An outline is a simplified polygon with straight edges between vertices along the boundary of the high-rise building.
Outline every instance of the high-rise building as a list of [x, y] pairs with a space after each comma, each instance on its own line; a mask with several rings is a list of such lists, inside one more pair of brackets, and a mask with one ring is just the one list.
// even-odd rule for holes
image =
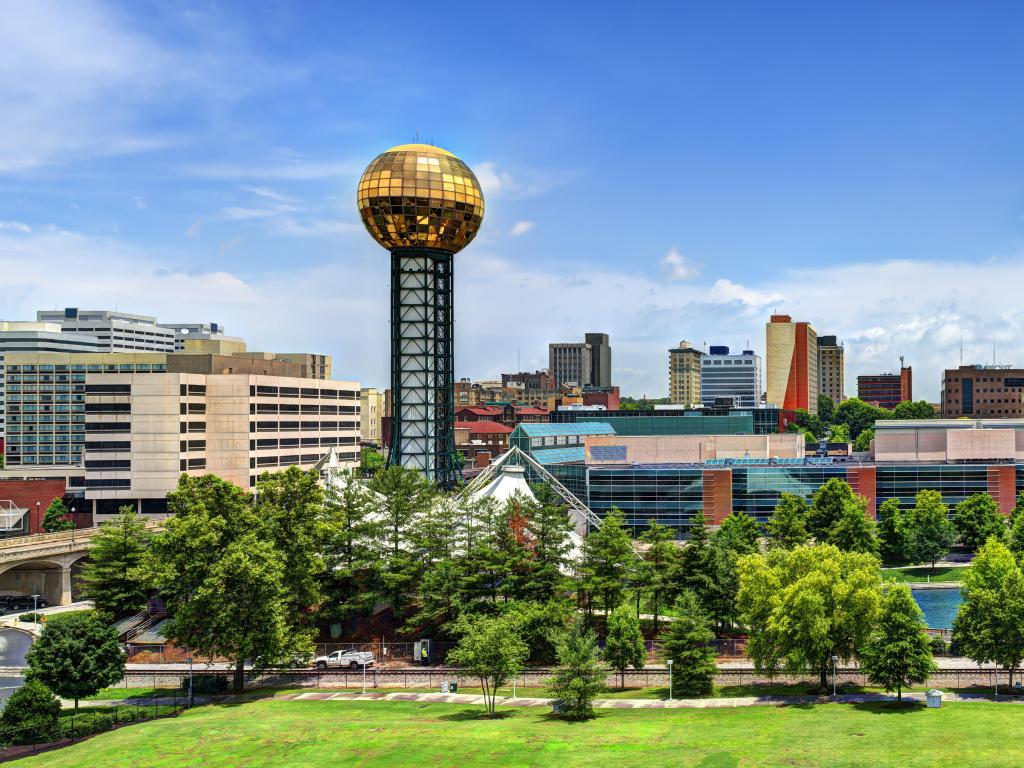
[[376, 388], [361, 388], [360, 393], [360, 430], [361, 442], [365, 445], [371, 445], [379, 448], [383, 443], [383, 419], [385, 415], [385, 394]]
[[483, 220], [484, 202], [481, 186], [470, 168], [452, 153], [431, 145], [411, 144], [394, 147], [377, 156], [364, 172], [358, 184], [357, 199], [361, 218], [370, 235], [391, 254], [391, 410], [389, 464], [420, 471], [443, 488], [450, 489], [463, 478], [455, 441], [453, 273], [454, 255], [473, 240]]
[[816, 414], [819, 388], [818, 375], [818, 355], [817, 334], [809, 322], [794, 322], [789, 315], [772, 315], [766, 326], [766, 375], [767, 403], [787, 410], [804, 409]]
[[818, 336], [818, 359], [819, 393], [828, 396], [835, 405], [845, 400], [844, 348], [835, 335]]
[[20, 352], [7, 355], [8, 390], [5, 397], [9, 424], [4, 457], [10, 470], [76, 466], [82, 469], [68, 478], [68, 492], [79, 495], [96, 515], [114, 514], [121, 505], [131, 504], [147, 515], [166, 512], [166, 493], [174, 487], [180, 474], [213, 472], [243, 488], [252, 488], [259, 473], [295, 465], [308, 470], [333, 449], [344, 466], [358, 466], [360, 420], [359, 384], [302, 377], [300, 363], [244, 357], [142, 352], [61, 354]]
[[688, 342], [684, 340], [679, 342], [677, 347], [669, 349], [669, 397], [672, 403], [687, 406], [701, 404], [701, 380], [703, 352], [695, 348]]
[[66, 308], [62, 311], [37, 311], [37, 321], [58, 324], [63, 331], [86, 333], [96, 337], [107, 345], [105, 351], [142, 351], [175, 352], [177, 331], [173, 328], [159, 325], [155, 317], [105, 310], [81, 310], [77, 308]]
[[611, 388], [611, 351], [608, 335], [603, 333], [586, 333], [583, 342], [549, 343], [549, 370], [554, 378], [556, 387], [569, 386]]
[[963, 365], [955, 369], [944, 370], [941, 397], [941, 418], [1019, 418], [1024, 416], [1024, 369], [1007, 366]]
[[867, 402], [883, 408], [892, 409], [901, 402], [912, 400], [912, 370], [910, 366], [903, 366], [901, 360], [901, 368], [899, 373], [885, 373], [873, 375], [859, 375], [857, 380], [858, 384], [858, 398]]
[[727, 346], [710, 346], [708, 355], [700, 357], [700, 399], [703, 406], [713, 407], [719, 398], [732, 398], [736, 406], [754, 408], [760, 404], [761, 389], [761, 359], [753, 350], [744, 350], [740, 355], [731, 355]]

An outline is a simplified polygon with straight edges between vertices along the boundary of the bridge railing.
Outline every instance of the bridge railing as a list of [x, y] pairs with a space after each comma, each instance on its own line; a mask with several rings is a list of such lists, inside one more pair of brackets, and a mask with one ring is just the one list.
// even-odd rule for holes
[[[50, 533], [43, 533], [0, 539], [0, 550], [9, 549], [45, 543], [57, 543], [65, 541], [69, 541], [73, 543], [78, 540], [87, 540], [96, 534], [102, 529], [98, 526], [89, 527]], [[147, 521], [145, 525], [148, 530], [155, 530], [162, 528], [159, 521]]]

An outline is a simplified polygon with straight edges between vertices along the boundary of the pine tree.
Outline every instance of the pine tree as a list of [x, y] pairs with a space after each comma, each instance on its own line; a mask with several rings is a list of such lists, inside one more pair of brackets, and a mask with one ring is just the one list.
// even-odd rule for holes
[[583, 620], [577, 617], [560, 637], [557, 643], [557, 656], [558, 666], [548, 684], [548, 692], [560, 703], [562, 714], [571, 719], [585, 719], [593, 716], [593, 702], [597, 695], [605, 689], [604, 681], [606, 672], [598, 657], [598, 649], [594, 633], [586, 629]]
[[769, 549], [790, 549], [808, 543], [810, 538], [806, 528], [806, 522], [809, 512], [808, 504], [803, 498], [794, 494], [784, 492], [780, 496], [779, 502], [767, 524], [768, 544]]
[[937, 667], [933, 658], [929, 639], [924, 630], [923, 614], [913, 598], [907, 585], [894, 584], [888, 586], [881, 602], [881, 610], [877, 627], [860, 653], [861, 662], [870, 682], [882, 686], [887, 692], [896, 691], [897, 701], [901, 701], [903, 686], [925, 683]]
[[693, 594], [685, 591], [677, 603], [676, 617], [664, 633], [661, 645], [662, 658], [673, 661], [672, 680], [672, 695], [682, 697], [703, 696], [712, 692], [717, 668], [715, 661], [715, 651], [712, 645], [714, 634], [710, 629], [708, 617]]
[[382, 525], [376, 517], [378, 499], [359, 479], [355, 472], [350, 472], [340, 478], [340, 483], [327, 485], [325, 496], [325, 511], [326, 523], [323, 547], [326, 570], [324, 589], [327, 597], [320, 611], [321, 617], [328, 620], [346, 620], [371, 609], [374, 595], [381, 590], [376, 580], [375, 562], [382, 535]]
[[761, 534], [760, 527], [754, 518], [742, 512], [732, 511], [724, 519], [714, 537], [717, 543], [739, 555], [752, 554], [759, 551], [759, 538]]
[[646, 647], [638, 619], [634, 611], [627, 606], [619, 606], [607, 617], [607, 634], [603, 657], [604, 661], [612, 668], [620, 673], [620, 688], [624, 688], [624, 671], [631, 666], [636, 669], [642, 669], [646, 659]]
[[654, 616], [653, 629], [656, 635], [659, 628], [659, 619], [662, 606], [675, 592], [674, 578], [678, 567], [680, 552], [674, 541], [674, 530], [652, 519], [640, 538], [647, 546], [644, 556], [645, 565], [643, 580], [650, 594], [652, 612]]
[[75, 525], [73, 521], [69, 516], [69, 511], [62, 499], [58, 497], [53, 499], [45, 512], [42, 526], [44, 531], [50, 533], [73, 529]]
[[117, 619], [139, 610], [146, 602], [146, 589], [137, 572], [150, 539], [145, 523], [129, 504], [121, 507], [117, 518], [101, 524], [99, 533], [92, 538], [90, 550], [81, 575], [85, 596], [93, 601], [97, 610]]
[[527, 589], [534, 599], [543, 602], [554, 598], [565, 586], [571, 548], [570, 535], [574, 527], [567, 508], [549, 483], [533, 486], [535, 500], [524, 503], [523, 511], [526, 521], [526, 532], [530, 538], [529, 547], [532, 553], [533, 569]]
[[[918, 500], [908, 517], [905, 549], [907, 558], [912, 562], [927, 562], [934, 569], [935, 562], [946, 556], [956, 537], [955, 528], [948, 518], [947, 507], [942, 503], [938, 493], [922, 491], [918, 495]], [[928, 498], [922, 498], [927, 492]]]
[[593, 596], [599, 596], [605, 612], [609, 613], [621, 602], [624, 592], [624, 584], [629, 575], [636, 567], [638, 558], [625, 525], [623, 512], [616, 507], [612, 507], [599, 529], [592, 531], [584, 541], [582, 566], [583, 584], [589, 595], [589, 603], [592, 607]]

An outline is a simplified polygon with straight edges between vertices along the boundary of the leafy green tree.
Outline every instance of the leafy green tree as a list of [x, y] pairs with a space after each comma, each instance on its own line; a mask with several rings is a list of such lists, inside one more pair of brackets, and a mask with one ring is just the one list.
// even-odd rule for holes
[[906, 560], [908, 555], [910, 532], [909, 514], [901, 509], [899, 499], [891, 498], [882, 503], [878, 508], [878, 517], [877, 530], [879, 538], [880, 554], [884, 563], [893, 564]]
[[635, 669], [642, 669], [646, 659], [646, 647], [638, 619], [634, 611], [625, 606], [619, 606], [609, 615], [607, 621], [607, 636], [603, 656], [604, 662], [620, 673], [620, 688], [624, 688], [624, 674], [626, 669], [631, 666]]
[[120, 646], [116, 630], [94, 611], [78, 611], [51, 616], [45, 625], [42, 632], [25, 657], [29, 670], [25, 679], [38, 681], [60, 696], [74, 699], [77, 714], [79, 699], [93, 695], [103, 688], [114, 684], [123, 677], [125, 670], [125, 655]]
[[806, 523], [809, 513], [809, 507], [803, 498], [787, 492], [783, 492], [775, 509], [767, 524], [768, 547], [774, 549], [790, 549], [807, 543], [810, 538], [806, 528]]
[[844, 424], [836, 424], [838, 425], [833, 425], [829, 434], [829, 441], [837, 443], [850, 443], [851, 439], [848, 425]]
[[849, 483], [839, 478], [831, 478], [815, 492], [806, 524], [808, 532], [819, 542], [827, 541], [830, 532], [835, 524], [840, 520], [848, 505], [854, 503], [856, 498]]
[[875, 436], [875, 432], [873, 428], [863, 429], [853, 442], [853, 448], [854, 452], [867, 452], [871, 450], [871, 443]]
[[879, 550], [879, 544], [874, 522], [868, 516], [866, 509], [866, 501], [863, 497], [855, 496], [853, 500], [846, 504], [842, 514], [829, 531], [827, 541], [844, 551], [853, 552], [860, 552], [877, 555]]
[[849, 398], [836, 406], [833, 418], [833, 423], [840, 424], [845, 424], [849, 427], [850, 435], [855, 441], [863, 431], [873, 427], [875, 420], [891, 418], [891, 411], [874, 406], [858, 398]]
[[520, 510], [515, 504], [506, 504], [500, 512], [497, 525], [486, 538], [479, 539], [474, 547], [463, 560], [461, 591], [465, 605], [471, 610], [498, 610], [498, 604], [518, 600], [529, 600], [530, 579], [533, 573], [533, 561], [524, 536], [525, 522]]
[[360, 470], [363, 476], [368, 477], [373, 475], [385, 467], [385, 460], [384, 456], [372, 448], [368, 447], [363, 447], [360, 452]]
[[1015, 505], [1010, 514], [1008, 525], [1011, 527], [1021, 515], [1021, 512], [1024, 512], [1024, 491], [1020, 491], [1017, 496]]
[[271, 522], [256, 513], [250, 496], [237, 486], [213, 475], [194, 477], [182, 475], [176, 489], [168, 494], [169, 517], [162, 533], [154, 536], [140, 568], [150, 586], [158, 589], [165, 598], [170, 616], [168, 633], [197, 654], [230, 658], [235, 662], [234, 686], [237, 691], [244, 687], [244, 663], [248, 658], [257, 669], [311, 654], [314, 631], [295, 610], [295, 601], [286, 591], [284, 559], [278, 551]]
[[974, 552], [991, 537], [1003, 540], [1006, 533], [1006, 522], [995, 501], [988, 493], [978, 493], [967, 498], [955, 507], [953, 522], [961, 542]]
[[714, 572], [711, 547], [711, 535], [707, 526], [704, 511], [696, 512], [688, 531], [689, 539], [680, 553], [676, 592], [686, 589], [692, 590], [706, 607], [705, 599], [714, 591]]
[[759, 551], [759, 538], [761, 534], [760, 527], [754, 518], [742, 512], [731, 511], [724, 519], [714, 537], [715, 542], [739, 555], [750, 554]]
[[649, 593], [651, 610], [654, 616], [653, 627], [655, 635], [658, 631], [661, 609], [667, 598], [675, 593], [675, 578], [681, 553], [674, 541], [674, 530], [651, 519], [646, 530], [641, 534], [640, 539], [647, 546], [643, 556], [645, 563], [643, 571], [643, 581], [646, 585]]
[[1009, 685], [1012, 690], [1014, 673], [1024, 659], [1024, 577], [1008, 547], [995, 537], [991, 537], [980, 549], [964, 577], [962, 588], [963, 602], [953, 623], [953, 639], [958, 645], [962, 654], [979, 663], [994, 662], [1009, 673]]
[[320, 612], [322, 618], [330, 620], [346, 620], [370, 610], [375, 595], [381, 591], [376, 581], [376, 555], [381, 546], [382, 526], [376, 518], [378, 499], [359, 479], [354, 471], [339, 478], [339, 482], [328, 485], [325, 492], [325, 530], [321, 548], [324, 553], [325, 576], [323, 587], [326, 596]]
[[61, 703], [45, 685], [37, 680], [29, 680], [12, 693], [8, 699], [0, 717], [0, 744], [9, 744], [18, 745], [40, 743], [56, 740], [61, 707]]
[[462, 636], [456, 647], [450, 651], [447, 657], [447, 664], [462, 668], [479, 679], [484, 697], [485, 712], [491, 717], [495, 713], [497, 690], [521, 672], [529, 653], [529, 648], [522, 639], [519, 619], [514, 616], [476, 616], [462, 618], [455, 631]]
[[1008, 547], [1016, 559], [1019, 564], [1024, 563], [1024, 516], [1018, 516], [1011, 526], [1008, 541]]
[[680, 555], [680, 575], [677, 581], [680, 589], [690, 589], [695, 595], [705, 611], [723, 631], [733, 625], [735, 594], [738, 586], [736, 570], [737, 552], [731, 548], [736, 541], [743, 542], [743, 538], [728, 534], [722, 537], [717, 533], [713, 536], [708, 532], [703, 512], [699, 512], [695, 517], [690, 529], [690, 540]]
[[550, 600], [563, 591], [567, 580], [565, 575], [569, 570], [569, 555], [572, 549], [570, 536], [575, 528], [567, 507], [549, 483], [532, 486], [535, 499], [524, 502], [525, 532], [532, 557], [532, 568], [526, 589], [533, 599], [542, 602]]
[[820, 418], [815, 414], [811, 414], [805, 409], [797, 408], [794, 413], [794, 420], [796, 424], [805, 434], [809, 434], [812, 440], [816, 440], [827, 431]]
[[931, 419], [936, 418], [937, 414], [931, 404], [923, 400], [918, 401], [904, 401], [898, 404], [892, 411], [892, 418], [901, 420], [910, 419]]
[[529, 649], [529, 658], [545, 663], [552, 663], [556, 657], [556, 642], [558, 637], [573, 620], [576, 613], [576, 606], [568, 596], [562, 596], [546, 602], [540, 602], [524, 599], [507, 602], [499, 605], [499, 615], [515, 619], [519, 623], [520, 637]]
[[810, 668], [819, 670], [822, 690], [827, 689], [827, 675], [832, 655], [847, 659], [855, 657], [875, 626], [881, 599], [881, 581], [878, 560], [872, 555], [859, 552], [844, 552], [832, 545], [819, 545], [745, 556], [739, 560], [739, 586], [737, 605], [742, 621], [750, 630], [748, 652], [759, 672], [773, 673], [780, 669], [798, 673]]
[[595, 634], [586, 628], [582, 619], [577, 617], [559, 637], [557, 643], [557, 667], [547, 686], [548, 691], [559, 703], [564, 716], [571, 719], [581, 720], [593, 717], [593, 700], [606, 688], [604, 683], [606, 672], [600, 661]]
[[89, 556], [82, 571], [81, 577], [85, 596], [93, 601], [96, 609], [117, 618], [136, 612], [145, 604], [147, 595], [144, 583], [139, 580], [137, 572], [150, 539], [145, 523], [129, 504], [121, 507], [119, 513], [113, 520], [102, 523], [99, 532], [92, 538]]
[[933, 659], [930, 641], [925, 631], [924, 618], [907, 585], [894, 584], [888, 586], [882, 598], [877, 629], [871, 634], [860, 654], [862, 666], [871, 683], [882, 686], [887, 692], [895, 691], [899, 702], [902, 698], [902, 687], [925, 683], [937, 667]]
[[58, 497], [53, 499], [45, 512], [42, 526], [44, 531], [50, 533], [73, 529], [75, 526], [73, 520], [69, 517], [70, 513], [62, 499]]
[[820, 421], [823, 425], [828, 426], [832, 424], [834, 416], [835, 402], [827, 395], [823, 394], [819, 394], [818, 399], [818, 416]]
[[673, 661], [672, 684], [672, 695], [682, 697], [708, 695], [712, 690], [717, 669], [713, 644], [714, 634], [710, 629], [708, 617], [694, 594], [683, 591], [677, 604], [676, 618], [665, 631], [661, 643], [662, 658]]
[[914, 510], [910, 511], [905, 532], [905, 557], [912, 562], [928, 562], [934, 570], [935, 563], [948, 553], [956, 537], [956, 532], [953, 525], [948, 518], [948, 510], [941, 500], [941, 495], [935, 491], [923, 490], [917, 494]]
[[618, 508], [612, 507], [599, 529], [592, 531], [584, 541], [581, 569], [582, 583], [588, 594], [588, 605], [592, 603], [593, 596], [600, 596], [603, 609], [609, 614], [622, 600], [626, 581], [638, 564], [638, 559], [624, 521], [624, 515]]

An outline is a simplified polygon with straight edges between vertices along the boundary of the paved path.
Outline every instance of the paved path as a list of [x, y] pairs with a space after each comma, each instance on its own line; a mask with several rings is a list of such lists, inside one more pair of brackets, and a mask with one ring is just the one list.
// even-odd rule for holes
[[[677, 708], [701, 709], [843, 703], [874, 703], [895, 702], [895, 696], [882, 694], [845, 694], [836, 696], [773, 696], [663, 700], [653, 699], [599, 699], [594, 702], [595, 709], [654, 709]], [[258, 692], [220, 696], [196, 697], [196, 704], [223, 703], [241, 703], [261, 700], [286, 701], [396, 701], [476, 705], [484, 705], [483, 695], [371, 691], [367, 693], [312, 691], [262, 695]], [[987, 701], [1024, 704], [1024, 698], [983, 694], [966, 694], [944, 693], [943, 702], [964, 702]], [[495, 700], [498, 706], [519, 707], [550, 707], [553, 699], [540, 697], [499, 697]], [[117, 701], [81, 701], [81, 706], [96, 706], [173, 704], [175, 700], [160, 698], [139, 698]], [[925, 702], [925, 693], [903, 693], [905, 701]]]

